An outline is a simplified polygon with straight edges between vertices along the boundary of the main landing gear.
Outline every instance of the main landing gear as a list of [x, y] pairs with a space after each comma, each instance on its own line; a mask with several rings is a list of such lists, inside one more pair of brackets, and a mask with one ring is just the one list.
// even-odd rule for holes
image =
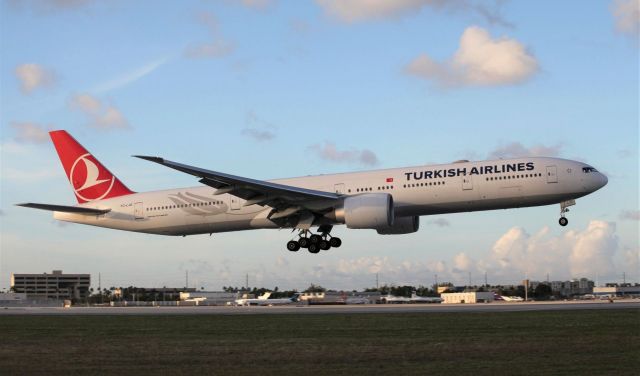
[[289, 251], [295, 252], [302, 248], [306, 248], [311, 253], [316, 254], [320, 252], [320, 250], [328, 250], [331, 248], [337, 248], [341, 246], [342, 242], [340, 238], [331, 236], [330, 233], [331, 228], [324, 228], [320, 227], [320, 234], [310, 234], [309, 230], [301, 230], [299, 234], [299, 239], [289, 241], [286, 246]]
[[567, 226], [569, 220], [565, 217], [565, 213], [569, 212], [569, 211], [568, 207], [571, 206], [575, 205], [575, 200], [571, 200], [567, 201], [564, 201], [560, 203], [561, 209], [559, 221], [559, 223], [562, 227]]

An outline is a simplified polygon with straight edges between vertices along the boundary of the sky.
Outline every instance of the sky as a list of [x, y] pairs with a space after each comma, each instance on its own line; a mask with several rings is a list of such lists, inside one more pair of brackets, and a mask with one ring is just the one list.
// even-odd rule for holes
[[[59, 269], [71, 273], [91, 273], [94, 288], [100, 273], [102, 287], [135, 285], [149, 287], [184, 286], [188, 270], [190, 287], [218, 290], [224, 286], [255, 286], [303, 289], [312, 283], [335, 289], [359, 289], [379, 284], [424, 285], [448, 281], [457, 285], [490, 283], [517, 284], [523, 279], [560, 280], [585, 277], [600, 282], [639, 282], [639, 0], [592, 1], [360, 0], [195, 0], [191, 1], [7, 0], [0, 2], [0, 289], [8, 289], [10, 273], [39, 273]], [[46, 131], [65, 128], [131, 189], [141, 191], [199, 185], [195, 178], [130, 156], [157, 155], [192, 165], [258, 179], [278, 178], [449, 162], [464, 158], [474, 160], [520, 156], [554, 156], [587, 162], [609, 176], [609, 185], [572, 206], [567, 227], [558, 226], [559, 205], [531, 208], [422, 217], [419, 233], [384, 237], [371, 230], [348, 230], [340, 225], [332, 232], [343, 239], [343, 247], [316, 255], [284, 249], [292, 230], [261, 230], [175, 238], [125, 232], [57, 222], [48, 213], [14, 206], [22, 201], [75, 205], [74, 196]]]

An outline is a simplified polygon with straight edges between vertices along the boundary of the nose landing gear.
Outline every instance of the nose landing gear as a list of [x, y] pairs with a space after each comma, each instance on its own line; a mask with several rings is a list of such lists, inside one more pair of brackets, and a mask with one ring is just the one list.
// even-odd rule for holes
[[292, 252], [296, 252], [301, 248], [306, 248], [311, 253], [315, 254], [320, 252], [320, 250], [328, 250], [331, 248], [337, 248], [341, 246], [342, 242], [340, 238], [330, 236], [331, 226], [322, 226], [319, 228], [320, 234], [313, 234], [309, 235], [309, 230], [301, 230], [299, 234], [299, 240], [292, 240], [287, 243], [287, 249]]
[[570, 200], [568, 201], [564, 201], [560, 203], [561, 209], [559, 223], [562, 227], [567, 226], [569, 220], [565, 217], [565, 213], [569, 212], [569, 211], [568, 207], [571, 206], [575, 205], [575, 200]]

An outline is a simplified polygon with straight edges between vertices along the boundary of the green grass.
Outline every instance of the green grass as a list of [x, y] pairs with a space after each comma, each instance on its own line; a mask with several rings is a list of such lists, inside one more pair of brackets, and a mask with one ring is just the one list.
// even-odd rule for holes
[[485, 375], [517, 374], [522, 375], [556, 374], [561, 375], [637, 375], [640, 368], [640, 315], [638, 310], [581, 310], [537, 312], [315, 315], [240, 315], [236, 316], [208, 315], [180, 316], [0, 316], [0, 375], [134, 374], [177, 375], [186, 374], [287, 375], [291, 374], [318, 375], [440, 375], [462, 374]]

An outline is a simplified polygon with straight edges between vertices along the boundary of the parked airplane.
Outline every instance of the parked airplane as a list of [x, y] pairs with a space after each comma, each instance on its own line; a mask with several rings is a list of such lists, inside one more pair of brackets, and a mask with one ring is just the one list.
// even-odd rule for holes
[[443, 299], [439, 297], [428, 297], [418, 296], [415, 291], [414, 293], [413, 291], [411, 298], [408, 300], [412, 303], [440, 303], [444, 300]]
[[410, 303], [411, 299], [407, 297], [401, 296], [396, 296], [392, 295], [389, 293], [388, 295], [381, 297], [381, 299], [384, 303], [391, 304], [397, 304]]
[[[287, 243], [287, 249], [294, 252], [306, 247], [311, 254], [341, 246], [342, 240], [329, 234], [333, 225], [344, 225], [351, 229], [372, 229], [383, 235], [414, 233], [419, 230], [419, 216], [428, 215], [560, 204], [560, 225], [567, 226], [565, 214], [576, 199], [592, 193], [607, 184], [607, 177], [586, 163], [558, 158], [533, 157], [472, 162], [463, 160], [449, 164], [409, 167], [263, 181], [195, 167], [157, 157], [135, 156], [195, 176], [202, 185], [195, 187], [137, 193], [129, 189], [71, 136], [63, 130], [49, 132], [78, 202], [75, 206], [27, 203], [18, 206], [49, 210], [59, 220], [115, 229], [162, 235], [187, 235], [267, 228], [292, 228], [298, 234]], [[317, 227], [318, 233], [312, 234], [310, 229]]]
[[244, 306], [257, 305], [263, 306], [266, 305], [270, 306], [275, 305], [281, 305], [290, 304], [298, 301], [299, 294], [296, 294], [290, 298], [281, 298], [269, 299], [271, 292], [266, 292], [257, 298], [241, 298], [235, 300], [236, 305]]

